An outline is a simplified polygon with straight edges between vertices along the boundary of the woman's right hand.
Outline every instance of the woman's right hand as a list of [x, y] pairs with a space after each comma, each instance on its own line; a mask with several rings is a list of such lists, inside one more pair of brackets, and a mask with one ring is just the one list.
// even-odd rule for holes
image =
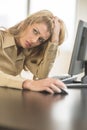
[[50, 78], [45, 78], [47, 79], [35, 80], [25, 80], [23, 83], [23, 89], [27, 89], [33, 91], [38, 91], [38, 92], [42, 91], [46, 91], [52, 94], [56, 93], [60, 93], [61, 91], [61, 89], [66, 89], [66, 87], [64, 83], [58, 79]]

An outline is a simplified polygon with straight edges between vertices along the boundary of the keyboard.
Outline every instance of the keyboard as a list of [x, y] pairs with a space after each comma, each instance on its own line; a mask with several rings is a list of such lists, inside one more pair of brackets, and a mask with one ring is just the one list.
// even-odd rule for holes
[[53, 78], [59, 79], [66, 84], [67, 83], [71, 83], [77, 79], [77, 76], [63, 75], [65, 76], [54, 76]]
[[63, 75], [65, 76], [54, 76], [53, 78], [59, 79], [65, 83], [68, 89], [69, 88], [87, 88], [87, 83], [81, 83], [81, 81], [76, 81], [77, 77], [78, 76]]
[[51, 77], [54, 78], [62, 80], [66, 79], [72, 76], [68, 75], [62, 75], [60, 76], [55, 76]]
[[70, 76], [72, 77], [67, 77], [67, 78], [60, 80], [66, 84], [67, 83], [73, 83], [75, 80], [76, 82], [77, 76]]
[[68, 83], [70, 84], [66, 84], [67, 88], [87, 88], [87, 83]]

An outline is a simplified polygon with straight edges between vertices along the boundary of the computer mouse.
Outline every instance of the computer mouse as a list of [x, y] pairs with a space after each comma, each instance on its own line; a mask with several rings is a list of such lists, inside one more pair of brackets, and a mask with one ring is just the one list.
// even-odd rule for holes
[[[54, 95], [59, 94], [67, 95], [68, 93], [67, 89], [64, 89], [60, 88], [61, 90], [60, 94], [59, 92], [55, 92]], [[40, 92], [44, 94], [49, 94], [49, 92], [45, 91]]]
[[61, 91], [60, 94], [66, 94], [64, 95], [68, 94], [68, 93], [67, 89], [62, 89], [61, 87]]

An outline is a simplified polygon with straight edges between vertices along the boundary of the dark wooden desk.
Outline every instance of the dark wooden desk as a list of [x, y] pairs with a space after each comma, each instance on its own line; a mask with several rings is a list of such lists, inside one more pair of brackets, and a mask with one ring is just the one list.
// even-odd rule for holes
[[64, 96], [65, 95], [55, 95], [45, 94], [27, 91], [15, 90], [17, 89], [0, 88], [0, 130], [87, 130], [87, 89], [69, 89], [69, 94]]

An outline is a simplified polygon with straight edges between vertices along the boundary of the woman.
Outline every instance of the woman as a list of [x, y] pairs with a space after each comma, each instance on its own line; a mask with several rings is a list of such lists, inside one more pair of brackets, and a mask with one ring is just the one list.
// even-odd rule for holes
[[[53, 15], [50, 11], [46, 10], [41, 10], [31, 15], [24, 20], [18, 24], [10, 28], [4, 30], [0, 30], [0, 86], [5, 86], [15, 88], [23, 89], [27, 89], [33, 91], [46, 91], [52, 94], [56, 92], [60, 93], [61, 92], [61, 88], [66, 88], [65, 84], [63, 83], [59, 80], [51, 78], [47, 78], [47, 77], [50, 71], [55, 60], [56, 55], [57, 51], [59, 45], [63, 43], [65, 35], [65, 30], [63, 21]], [[31, 80], [27, 79], [23, 79], [23, 78], [19, 76], [21, 72], [23, 69], [26, 70], [30, 70], [34, 76], [35, 77]]]

